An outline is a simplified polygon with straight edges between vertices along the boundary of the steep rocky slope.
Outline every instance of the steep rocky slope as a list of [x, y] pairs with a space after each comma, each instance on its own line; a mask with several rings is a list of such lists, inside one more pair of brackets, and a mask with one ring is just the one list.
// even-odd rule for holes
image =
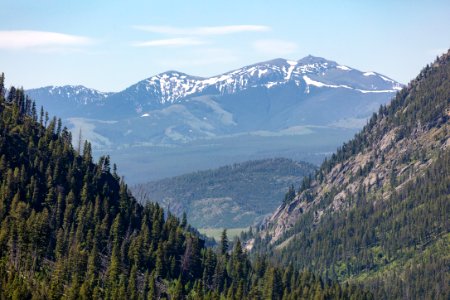
[[[374, 115], [366, 127], [349, 142], [344, 144], [330, 159], [325, 161], [314, 180], [306, 183], [293, 202], [279, 207], [269, 220], [267, 225], [272, 242], [277, 241], [281, 235], [294, 225], [300, 215], [311, 209], [315, 209], [316, 213], [315, 222], [319, 222], [322, 214], [326, 212], [333, 212], [348, 208], [349, 204], [346, 199], [360, 190], [377, 192], [382, 199], [387, 199], [394, 191], [391, 187], [398, 191], [408, 182], [425, 171], [435, 159], [438, 154], [447, 151], [450, 144], [448, 119], [450, 115], [450, 100], [448, 70], [448, 55], [445, 55], [429, 67], [425, 68], [419, 76], [397, 95], [390, 106], [380, 108], [379, 113]], [[324, 200], [330, 202], [324, 206]], [[318, 208], [319, 204], [324, 207]]]
[[377, 114], [373, 116], [363, 130], [322, 164], [321, 168], [311, 180], [304, 180], [298, 194], [292, 202], [281, 205], [270, 218], [256, 239], [250, 240], [248, 247], [260, 251], [269, 249], [280, 262], [315, 269], [342, 280], [360, 281], [374, 289], [380, 298], [406, 297], [411, 298], [428, 297], [432, 298], [448, 296], [448, 270], [450, 247], [449, 239], [450, 187], [449, 134], [450, 104], [450, 53], [447, 53], [425, 68], [407, 87], [400, 91], [388, 106], [382, 106]]

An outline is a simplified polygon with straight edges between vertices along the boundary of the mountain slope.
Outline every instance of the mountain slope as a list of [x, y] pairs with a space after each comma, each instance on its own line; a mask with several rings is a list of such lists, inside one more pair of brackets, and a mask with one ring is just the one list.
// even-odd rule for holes
[[312, 174], [316, 169], [312, 164], [297, 162], [287, 159], [278, 158], [246, 162], [223, 167], [217, 169], [192, 173], [138, 185], [132, 188], [135, 195], [145, 201], [145, 198], [155, 201], [179, 217], [185, 212], [189, 223], [198, 228], [230, 228], [247, 227], [253, 225], [275, 209], [281, 202], [289, 186], [298, 184], [303, 177]]
[[[94, 110], [100, 99], [109, 98], [104, 104], [111, 109], [119, 105], [128, 106], [128, 110], [135, 110], [135, 116], [139, 116], [148, 109], [160, 108], [175, 103], [182, 103], [193, 97], [209, 95], [216, 95], [220, 96], [236, 94], [249, 89], [260, 88], [271, 89], [292, 83], [306, 93], [311, 93], [310, 88], [329, 88], [337, 90], [344, 89], [358, 92], [363, 94], [370, 93], [391, 93], [401, 89], [401, 85], [390, 78], [374, 72], [362, 72], [326, 59], [310, 55], [298, 61], [292, 61], [281, 58], [248, 66], [216, 76], [205, 78], [193, 76], [176, 71], [168, 71], [141, 81], [118, 93], [103, 93], [80, 86], [48, 87], [28, 90], [27, 92], [31, 97], [45, 101], [51, 100], [62, 102], [70, 101], [82, 104]], [[111, 113], [106, 107], [100, 110]], [[122, 118], [126, 112], [122, 111]]]
[[328, 160], [324, 162], [313, 180], [303, 181], [301, 191], [292, 202], [280, 206], [271, 217], [261, 234], [270, 244], [260, 243], [259, 237], [253, 241], [256, 251], [268, 247], [282, 263], [295, 262], [298, 268], [310, 267], [342, 280], [359, 281], [372, 288], [378, 298], [447, 298], [450, 292], [448, 288], [448, 267], [450, 260], [450, 225], [448, 217], [450, 206], [449, 129], [450, 109], [450, 51], [421, 72], [406, 88], [399, 92], [390, 105], [381, 107], [364, 128], [354, 139], [346, 143]]
[[[278, 59], [247, 66], [209, 78], [196, 77], [176, 71], [169, 71], [147, 78], [121, 91], [100, 99], [95, 98], [80, 105], [78, 99], [55, 98], [54, 87], [27, 91], [28, 95], [49, 109], [51, 114], [62, 116], [76, 139], [81, 129], [82, 136], [92, 143], [95, 153], [110, 153], [114, 160], [122, 165], [126, 176], [140, 182], [178, 175], [200, 169], [208, 169], [240, 161], [282, 156], [297, 160], [307, 160], [314, 163], [321, 161], [324, 156], [362, 127], [374, 111], [389, 101], [401, 85], [388, 77], [374, 72], [364, 72], [318, 57], [309, 56], [297, 61]], [[171, 163], [174, 157], [178, 160], [184, 160], [186, 153], [197, 168], [183, 169]], [[76, 96], [77, 88], [71, 91], [64, 89], [64, 94]], [[130, 160], [142, 162], [132, 167], [128, 167]], [[291, 141], [294, 137], [298, 143], [293, 146]], [[147, 162], [151, 157], [157, 157], [153, 162]], [[241, 142], [251, 139], [251, 143]]]
[[78, 110], [83, 112], [83, 114], [89, 115], [89, 111], [92, 107], [103, 106], [105, 103], [107, 98], [114, 93], [105, 93], [79, 85], [75, 86], [71, 85], [66, 86], [51, 86], [28, 90], [27, 93], [32, 99], [46, 99], [42, 103], [38, 102], [46, 107], [51, 107], [52, 109], [53, 115], [57, 115], [63, 117], [70, 116], [73, 112]]
[[258, 299], [296, 299], [300, 296], [338, 299], [354, 297], [371, 299], [371, 294], [354, 287], [341, 286], [330, 281], [325, 281], [309, 272], [299, 272], [289, 269], [285, 271], [270, 265], [262, 258], [252, 264], [238, 241], [230, 250], [225, 232], [219, 250], [206, 249], [203, 242], [187, 225], [170, 214], [166, 216], [158, 204], [149, 203], [143, 206], [136, 202], [114, 169], [110, 171], [109, 156], [100, 157], [98, 165], [93, 163], [90, 144], [86, 142], [81, 154], [72, 148], [70, 134], [56, 119], [48, 120], [38, 117], [35, 107], [23, 90], [11, 88], [5, 100], [2, 73], [0, 82], [0, 299], [134, 299]]

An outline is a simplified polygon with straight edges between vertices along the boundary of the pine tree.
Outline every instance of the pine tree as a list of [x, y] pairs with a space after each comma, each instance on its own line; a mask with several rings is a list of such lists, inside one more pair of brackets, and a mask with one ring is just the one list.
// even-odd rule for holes
[[157, 204], [149, 203], [144, 206], [136, 201], [114, 166], [111, 174], [109, 156], [101, 157], [98, 164], [93, 163], [91, 145], [86, 141], [82, 153], [77, 152], [71, 144], [71, 137], [66, 128], [62, 129], [59, 119], [49, 119], [48, 114], [41, 110], [39, 124], [31, 103], [21, 89], [12, 89], [12, 93], [8, 95], [9, 102], [0, 100], [0, 299], [22, 298], [27, 299], [157, 299], [166, 298], [183, 299], [192, 296], [196, 299], [219, 299], [228, 296], [249, 299], [250, 295], [262, 295], [265, 271], [269, 262], [260, 262], [258, 268], [254, 267], [238, 240], [229, 256], [227, 235], [224, 229], [219, 250], [206, 248], [204, 242], [195, 231], [187, 225], [187, 220], [181, 220], [170, 214], [165, 218], [163, 209]]
[[225, 228], [222, 232], [220, 246], [220, 252], [222, 255], [226, 255], [228, 251], [228, 242], [227, 231]]

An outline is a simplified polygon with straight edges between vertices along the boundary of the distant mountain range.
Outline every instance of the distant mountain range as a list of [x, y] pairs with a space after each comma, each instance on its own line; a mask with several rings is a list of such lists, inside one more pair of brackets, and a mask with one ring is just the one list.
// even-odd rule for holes
[[53, 86], [45, 87], [29, 90], [27, 90], [27, 94], [31, 96], [38, 103], [49, 109], [53, 113], [61, 113], [61, 117], [69, 116], [74, 113], [78, 115], [82, 111], [89, 109], [93, 106], [102, 106], [106, 103], [106, 99], [115, 93], [105, 93], [79, 85], [75, 86], [71, 85], [65, 86]]
[[39, 118], [22, 89], [11, 88], [5, 100], [3, 87], [4, 77], [0, 71], [0, 283], [0, 299], [173, 299], [241, 299], [299, 299], [298, 294], [307, 299], [371, 299], [371, 294], [357, 287], [332, 282], [309, 271], [286, 270], [263, 258], [253, 262], [239, 241], [228, 241], [233, 236], [224, 233], [219, 245], [211, 240], [206, 240], [183, 219], [179, 219], [163, 210], [160, 205], [153, 203], [139, 204], [128, 190], [126, 182], [112, 169], [108, 157], [102, 157], [95, 164], [89, 145], [80, 153], [72, 146], [66, 129], [60, 130], [56, 120], [38, 122]]
[[[119, 162], [139, 148], [140, 155], [158, 157], [158, 162], [168, 159], [158, 151], [149, 153], [149, 147], [179, 148], [183, 151], [198, 152], [219, 143], [227, 144], [220, 149], [228, 149], [218, 156], [211, 156], [210, 161], [219, 161], [215, 164], [201, 162], [204, 155], [196, 158], [191, 155], [188, 159], [197, 161], [196, 166], [209, 168], [228, 163], [236, 162], [236, 157], [246, 156], [240, 160], [279, 156], [288, 148], [304, 156], [291, 158], [312, 160], [309, 156], [319, 154], [321, 161], [324, 152], [330, 152], [341, 142], [350, 137], [365, 124], [366, 120], [380, 105], [388, 102], [401, 87], [400, 83], [376, 72], [362, 72], [323, 58], [309, 56], [297, 61], [277, 59], [248, 66], [216, 76], [208, 78], [192, 76], [176, 71], [170, 71], [145, 79], [117, 93], [104, 93], [79, 86], [49, 87], [28, 90], [27, 94], [49, 110], [51, 114], [61, 116], [72, 130], [75, 139], [81, 129], [83, 137], [90, 140], [97, 151], [107, 151]], [[175, 175], [196, 169], [182, 169], [154, 165], [147, 165], [161, 175], [152, 175], [143, 170], [141, 164], [138, 174], [126, 165], [124, 171], [132, 181], [141, 181]], [[242, 144], [242, 136], [255, 140], [252, 146], [248, 146], [239, 153], [234, 150], [236, 144]], [[296, 135], [301, 148], [293, 149], [285, 143]], [[315, 142], [302, 141], [307, 137], [311, 141], [318, 137], [335, 137]], [[176, 173], [165, 173], [169, 169]], [[172, 151], [172, 159], [176, 152]]]

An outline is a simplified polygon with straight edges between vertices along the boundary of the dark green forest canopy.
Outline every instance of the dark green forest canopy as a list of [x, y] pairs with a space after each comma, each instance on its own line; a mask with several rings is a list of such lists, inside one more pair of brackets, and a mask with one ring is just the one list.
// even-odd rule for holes
[[5, 98], [4, 77], [2, 73], [0, 83], [0, 299], [156, 299], [160, 298], [179, 299], [371, 299], [370, 294], [354, 286], [341, 286], [337, 283], [322, 279], [308, 271], [298, 272], [291, 267], [282, 269], [272, 265], [264, 258], [258, 257], [252, 264], [240, 242], [236, 242], [233, 249], [217, 249], [205, 248], [203, 240], [190, 230], [186, 223], [171, 215], [166, 215], [158, 204], [149, 203], [143, 206], [134, 199], [123, 180], [118, 175], [114, 165], [111, 169], [109, 156], [102, 157], [93, 164], [91, 147], [88, 142], [73, 149], [70, 132], [62, 126], [61, 120], [49, 117], [42, 109], [38, 112], [33, 102], [25, 95], [23, 90], [11, 87]]
[[283, 197], [290, 185], [298, 185], [302, 178], [311, 174], [317, 169], [314, 165], [304, 162], [298, 162], [283, 158], [275, 158], [251, 161], [230, 165], [211, 170], [199, 171], [174, 177], [146, 183], [132, 187], [133, 194], [140, 200], [147, 200], [156, 201], [179, 217], [185, 212], [190, 224], [198, 228], [241, 228], [251, 226], [273, 211], [282, 203]]
[[450, 142], [450, 51], [425, 68], [409, 85], [399, 92], [389, 105], [380, 107], [379, 112], [374, 114], [362, 131], [324, 162], [314, 177], [303, 180], [298, 196], [285, 204], [285, 211], [292, 211], [295, 205], [303, 208], [296, 221], [275, 243], [270, 243], [263, 233], [255, 236], [254, 252], [271, 253], [271, 257], [282, 265], [294, 264], [297, 269], [310, 268], [322, 275], [343, 281], [361, 283], [375, 293], [375, 298], [448, 299], [450, 292], [450, 152], [449, 148]]

